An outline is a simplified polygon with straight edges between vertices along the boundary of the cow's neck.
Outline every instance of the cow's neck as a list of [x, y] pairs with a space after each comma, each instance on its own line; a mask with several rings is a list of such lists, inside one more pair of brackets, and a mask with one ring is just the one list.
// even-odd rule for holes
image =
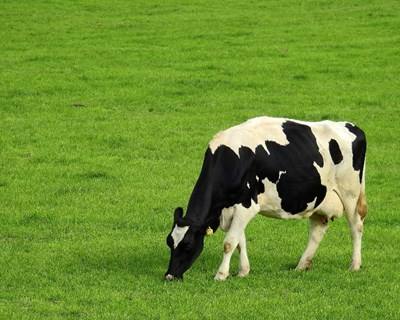
[[211, 185], [208, 189], [200, 184], [202, 183], [197, 183], [193, 191], [188, 204], [187, 212], [185, 216], [186, 222], [190, 225], [202, 227], [207, 227], [212, 219], [211, 215], [212, 215], [211, 209], [212, 203], [212, 194]]
[[212, 155], [210, 149], [208, 149], [205, 155], [200, 175], [196, 183], [188, 203], [187, 214], [186, 212], [185, 218], [186, 222], [190, 225], [202, 227], [208, 227], [212, 221], [215, 226], [215, 220], [220, 217], [214, 217], [216, 210], [213, 209], [213, 187], [212, 164]]

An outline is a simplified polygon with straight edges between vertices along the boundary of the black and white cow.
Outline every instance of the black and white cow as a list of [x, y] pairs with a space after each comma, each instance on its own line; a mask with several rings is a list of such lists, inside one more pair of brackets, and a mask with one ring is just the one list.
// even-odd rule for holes
[[176, 208], [172, 230], [166, 239], [171, 251], [169, 266], [165, 276], [167, 280], [181, 278], [202, 251], [204, 236], [220, 227], [225, 232], [223, 260], [215, 276], [215, 280], [225, 280], [229, 274], [230, 259], [236, 247], [240, 253], [240, 263], [239, 276], [246, 276], [250, 270], [246, 247], [245, 229], [250, 220], [258, 213], [268, 217], [284, 219], [310, 218], [309, 242], [297, 266], [297, 270], [305, 270], [311, 267], [313, 257], [328, 227], [328, 220], [341, 216], [344, 211], [350, 227], [353, 243], [353, 252], [351, 270], [359, 270], [361, 263], [361, 244], [364, 220], [367, 210], [365, 194], [365, 168], [366, 140], [363, 131], [351, 123], [327, 121], [315, 122], [307, 122], [280, 118], [258, 117], [218, 133], [211, 141], [206, 152], [201, 172], [190, 198], [185, 217], [182, 208]]

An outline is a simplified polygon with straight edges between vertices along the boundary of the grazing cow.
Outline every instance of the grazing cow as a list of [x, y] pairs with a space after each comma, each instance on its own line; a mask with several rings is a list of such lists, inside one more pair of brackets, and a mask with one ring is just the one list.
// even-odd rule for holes
[[165, 275], [166, 280], [181, 278], [202, 251], [204, 238], [207, 233], [212, 233], [219, 227], [226, 232], [223, 248], [223, 260], [215, 276], [215, 280], [224, 280], [228, 277], [231, 257], [236, 247], [239, 251], [240, 259], [239, 277], [244, 277], [249, 273], [250, 267], [246, 248], [245, 229], [250, 220], [258, 213], [268, 217], [284, 219], [296, 219], [309, 218], [310, 224], [308, 244], [297, 266], [296, 270], [305, 270], [311, 267], [313, 257], [328, 227], [328, 221], [341, 216], [344, 211], [351, 231], [353, 246], [351, 270], [359, 270], [361, 265], [361, 243], [363, 228], [363, 221], [367, 212], [365, 193], [365, 168], [366, 140], [363, 131], [351, 123], [327, 121], [315, 122], [308, 122], [279, 118], [257, 117], [219, 133], [211, 140], [206, 151], [201, 172], [190, 198], [185, 217], [182, 208], [176, 208], [172, 230], [167, 239], [171, 254], [168, 270]]

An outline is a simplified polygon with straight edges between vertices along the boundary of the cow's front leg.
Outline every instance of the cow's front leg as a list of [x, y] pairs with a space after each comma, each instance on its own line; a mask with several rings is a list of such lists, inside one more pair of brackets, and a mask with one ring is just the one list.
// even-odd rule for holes
[[311, 268], [312, 264], [312, 260], [326, 231], [328, 227], [328, 220], [325, 216], [314, 214], [309, 219], [310, 223], [309, 238], [308, 244], [295, 270], [303, 271], [301, 270], [307, 270]]
[[[243, 238], [245, 229], [250, 220], [259, 212], [259, 207], [257, 203], [252, 202], [252, 205], [248, 208], [243, 207], [241, 204], [235, 206], [235, 210], [232, 221], [231, 225], [225, 237], [224, 242], [224, 253], [222, 262], [214, 279], [217, 280], [225, 280], [229, 275], [230, 261], [233, 253], [235, 249], [238, 245], [241, 240], [245, 242], [245, 238]], [[242, 250], [245, 254], [246, 259], [247, 257], [246, 250]], [[243, 248], [246, 248], [245, 244]], [[247, 263], [248, 265], [248, 258]]]
[[227, 235], [225, 236], [224, 243], [224, 253], [222, 262], [214, 278], [216, 280], [220, 280], [220, 281], [224, 280], [229, 276], [229, 272], [230, 262], [232, 255], [238, 243], [238, 239], [232, 234], [228, 231]]

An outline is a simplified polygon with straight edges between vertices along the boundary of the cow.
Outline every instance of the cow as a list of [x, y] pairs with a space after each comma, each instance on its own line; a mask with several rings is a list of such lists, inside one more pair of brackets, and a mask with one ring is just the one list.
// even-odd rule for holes
[[170, 250], [170, 259], [168, 269], [164, 276], [166, 280], [181, 279], [202, 251], [205, 235], [213, 233], [219, 227], [226, 233], [223, 244], [223, 259], [215, 276], [215, 280], [224, 280], [229, 276], [230, 262], [234, 250], [238, 248], [240, 264], [238, 276], [243, 278], [249, 274], [250, 267], [246, 246], [245, 227], [258, 213], [264, 216], [282, 219], [309, 219], [309, 241], [297, 265], [296, 270], [307, 270], [311, 268], [313, 257], [328, 227], [328, 222], [345, 214], [350, 228], [353, 246], [352, 262], [349, 270], [358, 271], [361, 266], [361, 245], [364, 219], [367, 212], [365, 185], [366, 139], [364, 132], [357, 126], [349, 122], [336, 122], [327, 120], [318, 122], [311, 122], [269, 117], [257, 117], [218, 133], [208, 144], [200, 174], [190, 197], [185, 215], [179, 206], [175, 211], [172, 229], [166, 240]]

